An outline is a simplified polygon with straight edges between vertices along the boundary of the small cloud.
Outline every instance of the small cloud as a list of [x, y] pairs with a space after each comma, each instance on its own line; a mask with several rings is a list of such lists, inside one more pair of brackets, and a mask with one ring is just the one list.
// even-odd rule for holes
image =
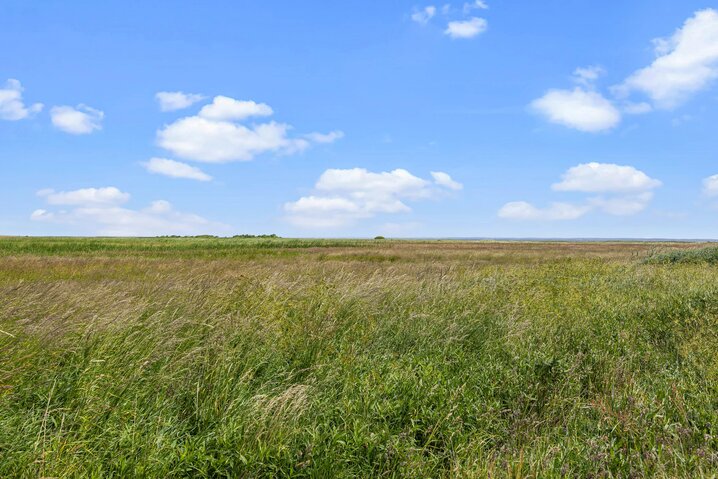
[[718, 196], [718, 174], [704, 178], [702, 182], [703, 188], [702, 192], [704, 196], [710, 197], [714, 197]]
[[636, 103], [628, 102], [622, 106], [622, 110], [624, 113], [632, 115], [638, 115], [642, 114], [649, 113], [654, 110], [649, 103], [643, 102]]
[[312, 133], [305, 135], [305, 138], [315, 143], [324, 144], [332, 143], [344, 137], [345, 136], [343, 132], [338, 130], [336, 130], [325, 134], [319, 133]]
[[[303, 136], [295, 137], [290, 136], [291, 125], [272, 121], [247, 125], [241, 124], [239, 120], [255, 117], [269, 116], [274, 112], [269, 105], [252, 101], [242, 101], [223, 96], [216, 96], [211, 104], [205, 105], [197, 115], [180, 118], [157, 131], [157, 145], [182, 159], [211, 163], [223, 163], [235, 161], [249, 161], [262, 154], [273, 153], [280, 155], [288, 155], [301, 152], [312, 146], [312, 141]], [[325, 142], [338, 139], [343, 133], [337, 131], [326, 134], [312, 133], [306, 136]]]
[[242, 120], [250, 117], [257, 116], [265, 117], [273, 115], [273, 110], [269, 105], [252, 101], [243, 101], [220, 95], [215, 97], [212, 103], [203, 107], [199, 112], [199, 116], [206, 119], [219, 121]]
[[586, 87], [591, 87], [599, 77], [605, 74], [605, 70], [600, 66], [593, 65], [595, 66], [584, 67], [580, 67], [576, 69], [573, 73], [573, 77], [575, 82], [580, 84]]
[[461, 21], [450, 21], [444, 33], [454, 39], [465, 39], [472, 38], [486, 31], [488, 27], [488, 23], [485, 19], [477, 17], [473, 17], [469, 19]]
[[201, 181], [208, 181], [213, 180], [211, 176], [205, 173], [200, 169], [187, 164], [169, 159], [154, 157], [147, 162], [142, 164], [148, 172], [175, 178], [191, 179]]
[[432, 5], [427, 6], [420, 10], [415, 12], [411, 15], [411, 19], [415, 22], [421, 25], [425, 25], [435, 16], [436, 12], [436, 7]]
[[569, 168], [562, 176], [562, 181], [551, 186], [554, 191], [563, 191], [591, 193], [602, 193], [605, 195], [589, 198], [581, 204], [563, 203], [553, 203], [547, 208], [538, 208], [526, 201], [518, 201], [505, 204], [498, 212], [499, 217], [518, 220], [571, 220], [579, 218], [594, 210], [616, 216], [625, 216], [637, 214], [645, 209], [653, 198], [652, 190], [662, 185], [660, 181], [649, 177], [641, 171], [633, 167], [602, 163], [588, 163]]
[[[429, 181], [418, 177], [403, 169], [397, 169], [387, 172], [371, 172], [361, 167], [351, 169], [330, 169], [325, 171], [317, 181], [314, 188], [316, 193], [285, 204], [284, 209], [288, 214], [286, 219], [295, 226], [309, 228], [336, 228], [351, 224], [359, 220], [371, 218], [381, 214], [392, 214], [407, 213], [412, 211], [407, 202], [437, 197], [439, 190]], [[456, 189], [460, 185], [444, 173], [432, 173], [436, 185], [442, 188]]]
[[111, 236], [142, 236], [203, 234], [228, 231], [227, 225], [213, 222], [195, 214], [179, 212], [167, 201], [161, 200], [151, 202], [147, 207], [140, 209], [132, 209], [119, 205], [129, 200], [130, 195], [112, 187], [104, 188], [88, 188], [67, 192], [54, 193], [54, 190], [44, 190], [41, 196], [46, 198], [47, 204], [73, 206], [68, 210], [49, 211], [45, 209], [36, 209], [30, 216], [31, 220], [55, 224], [70, 225], [87, 234]]
[[627, 216], [636, 214], [644, 210], [653, 198], [653, 192], [645, 192], [634, 195], [629, 195], [609, 198], [599, 197], [588, 200], [590, 205], [599, 209], [605, 213], [616, 216]]
[[22, 94], [24, 90], [20, 82], [15, 79], [8, 79], [4, 87], [0, 87], [0, 120], [16, 121], [28, 118], [39, 112], [43, 109], [43, 104], [38, 103], [28, 106], [25, 105], [22, 98]]
[[50, 112], [52, 122], [55, 127], [67, 133], [76, 135], [89, 134], [96, 130], [101, 130], [104, 113], [101, 111], [82, 104], [76, 107], [64, 106], [57, 106], [52, 108]]
[[445, 187], [449, 189], [457, 191], [463, 189], [463, 185], [461, 183], [457, 182], [450, 177], [451, 176], [444, 172], [430, 172], [431, 176], [433, 177], [434, 181], [437, 185]]
[[122, 191], [115, 187], [103, 187], [99, 188], [86, 188], [70, 191], [65, 191], [57, 192], [52, 189], [43, 189], [38, 191], [37, 195], [46, 199], [46, 202], [51, 205], [116, 205], [124, 203], [130, 199], [130, 195]]
[[586, 90], [580, 87], [576, 87], [572, 90], [550, 90], [543, 96], [533, 101], [530, 106], [535, 111], [551, 122], [586, 132], [594, 133], [611, 129], [618, 125], [621, 120], [621, 113], [611, 102], [595, 91]]
[[475, 0], [470, 3], [464, 3], [463, 8], [464, 14], [470, 14], [474, 10], [485, 10], [489, 8], [488, 4], [482, 0]]
[[578, 165], [568, 169], [562, 176], [562, 181], [551, 186], [554, 191], [603, 192], [626, 192], [647, 191], [661, 186], [661, 181], [651, 178], [643, 172], [631, 166], [625, 166], [614, 164], [593, 162]]
[[540, 220], [557, 221], [574, 220], [586, 214], [591, 209], [587, 206], [583, 206], [566, 203], [552, 203], [549, 207], [543, 208], [538, 208], [528, 202], [522, 201], [506, 203], [498, 212], [499, 218], [518, 220]]
[[156, 93], [155, 97], [160, 106], [160, 110], [165, 112], [178, 110], [186, 108], [206, 98], [200, 94], [185, 93], [180, 91], [174, 92], [160, 92]]

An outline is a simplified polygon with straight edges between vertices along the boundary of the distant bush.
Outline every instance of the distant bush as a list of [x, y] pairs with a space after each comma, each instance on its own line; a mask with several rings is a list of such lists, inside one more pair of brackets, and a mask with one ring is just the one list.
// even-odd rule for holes
[[710, 246], [704, 248], [696, 249], [669, 251], [671, 252], [656, 253], [649, 256], [644, 262], [650, 264], [698, 264], [702, 263], [707, 264], [718, 264], [718, 246]]
[[383, 236], [377, 236], [373, 238], [376, 240], [382, 240], [387, 239]]
[[243, 234], [239, 235], [234, 235], [233, 238], [279, 238], [279, 236], [275, 234], [252, 235], [249, 234]]

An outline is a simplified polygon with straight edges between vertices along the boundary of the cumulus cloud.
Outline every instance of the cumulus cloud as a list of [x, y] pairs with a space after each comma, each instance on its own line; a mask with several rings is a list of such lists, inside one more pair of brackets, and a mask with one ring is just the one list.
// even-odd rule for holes
[[703, 188], [703, 193], [705, 196], [712, 197], [718, 196], [718, 174], [704, 178], [702, 182]]
[[432, 5], [424, 7], [422, 10], [417, 11], [411, 15], [411, 19], [415, 22], [425, 26], [436, 14], [436, 7]]
[[452, 179], [447, 173], [443, 172], [430, 172], [436, 184], [447, 188], [453, 190], [460, 190], [464, 187], [462, 184]]
[[305, 135], [305, 138], [315, 143], [327, 144], [332, 143], [344, 137], [344, 133], [338, 130], [337, 131], [333, 131], [326, 134], [318, 133], [312, 133]]
[[292, 127], [288, 124], [273, 122], [245, 125], [237, 121], [253, 116], [267, 116], [272, 114], [272, 110], [268, 105], [251, 101], [239, 101], [228, 97], [218, 96], [210, 104], [203, 107], [198, 115], [181, 118], [165, 126], [157, 132], [157, 144], [180, 158], [202, 162], [217, 163], [236, 161], [249, 161], [264, 153], [291, 154], [300, 152], [308, 148], [314, 143], [327, 143], [342, 137], [342, 132], [334, 132], [326, 134], [314, 133], [301, 137], [290, 137], [289, 133]]
[[594, 208], [597, 208], [607, 214], [618, 216], [627, 216], [636, 214], [644, 210], [653, 198], [653, 192], [644, 192], [644, 193], [629, 195], [614, 197], [598, 197], [589, 199], [589, 205]]
[[650, 65], [635, 72], [614, 90], [619, 94], [627, 95], [632, 91], [640, 91], [648, 95], [659, 108], [671, 109], [686, 101], [693, 94], [705, 88], [718, 77], [718, 10], [706, 9], [697, 12], [690, 18], [671, 37], [654, 40], [656, 58]]
[[531, 103], [531, 108], [551, 122], [586, 132], [598, 132], [611, 129], [618, 125], [621, 119], [621, 115], [619, 111], [612, 103], [597, 92], [576, 86], [573, 90], [550, 90], [542, 97], [535, 100]]
[[200, 94], [185, 93], [180, 91], [170, 92], [163, 91], [156, 93], [155, 97], [160, 107], [160, 111], [174, 111], [187, 108], [192, 105], [206, 98]]
[[302, 139], [292, 139], [287, 136], [289, 125], [272, 122], [249, 127], [231, 122], [210, 120], [197, 116], [181, 118], [158, 132], [158, 145], [180, 157], [185, 159], [211, 163], [221, 163], [235, 161], [248, 161], [260, 154], [268, 152], [291, 153], [301, 151], [309, 147], [309, 141]]
[[469, 14], [472, 10], [484, 10], [489, 8], [487, 3], [482, 0], [475, 0], [470, 3], [464, 3], [463, 10], [465, 14]]
[[518, 201], [505, 204], [498, 212], [498, 216], [502, 218], [520, 220], [571, 220], [579, 218], [592, 211], [599, 211], [610, 215], [623, 216], [636, 214], [644, 210], [653, 198], [653, 190], [661, 186], [661, 182], [648, 176], [643, 172], [631, 166], [592, 162], [578, 165], [568, 169], [562, 176], [562, 180], [552, 185], [553, 191], [592, 193], [600, 193], [601, 196], [589, 197], [579, 204], [556, 202], [545, 208], [538, 208], [526, 201]]
[[200, 117], [212, 120], [243, 120], [250, 117], [257, 116], [264, 117], [273, 115], [273, 110], [269, 105], [252, 101], [242, 101], [221, 95], [215, 96], [212, 103], [203, 107], [199, 113]]
[[85, 188], [72, 191], [65, 191], [57, 192], [52, 189], [46, 189], [38, 191], [37, 195], [45, 198], [48, 204], [53, 205], [116, 205], [128, 202], [130, 195], [124, 192], [115, 187], [102, 187], [100, 188]]
[[633, 103], [635, 102], [626, 102], [622, 107], [622, 111], [627, 114], [634, 115], [638, 115], [642, 114], [649, 113], [653, 111], [653, 107], [649, 103], [643, 102]]
[[585, 206], [575, 205], [568, 203], [552, 203], [549, 207], [543, 208], [538, 208], [528, 202], [522, 201], [506, 203], [498, 212], [498, 216], [505, 219], [524, 220], [546, 220], [550, 221], [561, 220], [573, 220], [581, 217], [589, 211], [591, 207]]
[[187, 164], [169, 159], [155, 157], [142, 164], [149, 172], [175, 178], [180, 178], [191, 179], [201, 181], [208, 181], [213, 180], [211, 176], [205, 173], [200, 169]]
[[661, 186], [661, 182], [648, 176], [643, 172], [631, 166], [624, 166], [612, 164], [592, 162], [578, 165], [568, 169], [562, 176], [562, 181], [552, 185], [552, 189], [556, 191], [603, 192], [633, 192], [650, 190]]
[[580, 67], [574, 70], [573, 77], [575, 82], [583, 85], [588, 87], [592, 86], [599, 77], [605, 74], [605, 70], [600, 66], [593, 65], [595, 66], [584, 67]]
[[8, 79], [3, 87], [0, 87], [0, 119], [4, 120], [15, 121], [25, 119], [42, 110], [43, 106], [40, 102], [29, 106], [25, 105], [22, 98], [22, 94], [24, 90], [20, 82], [15, 79]]
[[119, 205], [129, 200], [130, 195], [114, 187], [88, 188], [74, 191], [55, 193], [50, 190], [42, 190], [39, 195], [45, 197], [50, 205], [68, 205], [74, 207], [68, 210], [49, 211], [45, 209], [36, 209], [30, 216], [31, 220], [72, 226], [87, 234], [111, 236], [140, 236], [205, 234], [212, 232], [227, 231], [227, 226], [207, 220], [198, 215], [176, 211], [169, 202], [162, 200], [154, 201], [144, 208], [135, 210]]
[[57, 106], [52, 108], [50, 112], [52, 122], [55, 127], [67, 133], [76, 135], [89, 134], [96, 130], [102, 129], [102, 121], [105, 114], [101, 111], [82, 104], [76, 107], [64, 106]]
[[287, 220], [296, 226], [312, 228], [327, 228], [344, 226], [361, 219], [371, 218], [379, 214], [392, 214], [412, 211], [405, 202], [431, 198], [444, 188], [456, 189], [457, 184], [448, 174], [441, 172], [431, 173], [434, 178], [438, 177], [443, 184], [420, 178], [403, 169], [397, 169], [387, 172], [371, 172], [361, 167], [351, 169], [329, 169], [322, 174], [315, 184], [316, 193], [285, 204], [283, 209], [288, 213]]
[[473, 17], [469, 19], [453, 21], [449, 22], [444, 33], [454, 39], [465, 39], [472, 38], [486, 31], [488, 27], [488, 23], [485, 19], [478, 17]]

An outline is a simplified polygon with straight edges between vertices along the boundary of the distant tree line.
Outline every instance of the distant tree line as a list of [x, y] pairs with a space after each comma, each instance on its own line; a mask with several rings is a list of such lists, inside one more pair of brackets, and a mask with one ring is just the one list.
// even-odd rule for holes
[[[182, 238], [211, 239], [228, 238], [214, 235], [162, 235], [157, 238]], [[242, 234], [231, 236], [231, 238], [282, 238], [275, 234], [262, 234], [260, 235]]]

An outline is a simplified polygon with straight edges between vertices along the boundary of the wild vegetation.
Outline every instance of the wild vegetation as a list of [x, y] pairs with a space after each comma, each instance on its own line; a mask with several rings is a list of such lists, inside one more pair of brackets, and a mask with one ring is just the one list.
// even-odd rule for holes
[[0, 477], [714, 477], [718, 472], [718, 274], [711, 261], [666, 259], [714, 257], [695, 244], [312, 240], [268, 238], [172, 238], [138, 239], [0, 238]]

